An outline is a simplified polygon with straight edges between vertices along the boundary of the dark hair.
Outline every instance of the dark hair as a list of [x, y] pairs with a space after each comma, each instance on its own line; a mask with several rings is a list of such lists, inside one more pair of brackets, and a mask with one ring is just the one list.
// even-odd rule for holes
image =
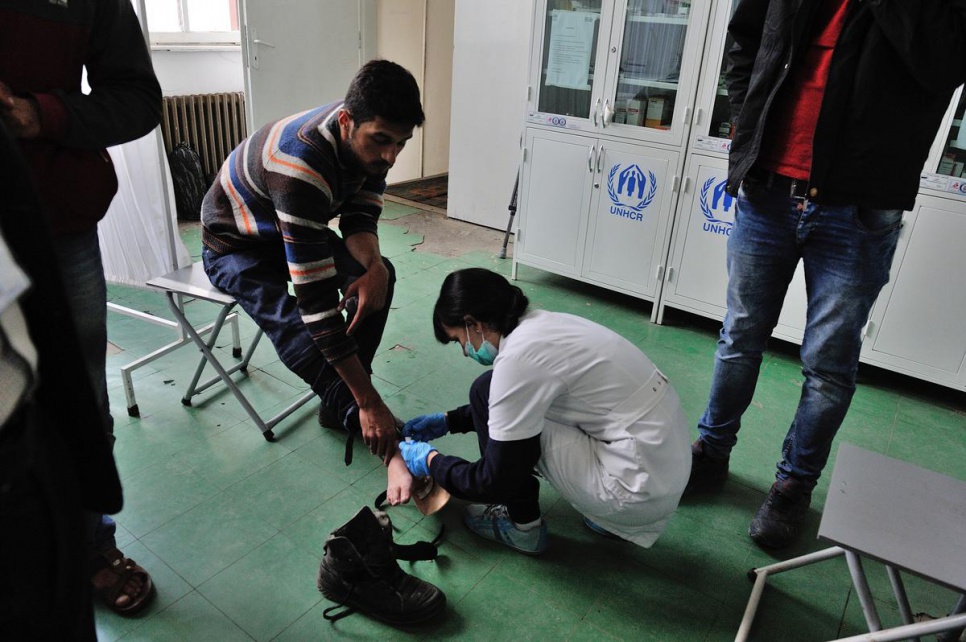
[[481, 268], [469, 268], [450, 273], [444, 280], [433, 313], [433, 323], [435, 336], [440, 343], [448, 343], [453, 340], [447, 335], [443, 326], [463, 327], [465, 315], [470, 315], [475, 319], [492, 327], [503, 336], [509, 335], [517, 326], [521, 317], [526, 313], [529, 301], [520, 288], [512, 285], [500, 274]]
[[350, 83], [343, 105], [356, 125], [373, 120], [378, 116], [393, 124], [412, 126], [421, 126], [425, 118], [420, 102], [420, 92], [415, 79], [411, 73], [398, 64], [385, 60], [370, 60], [360, 69]]

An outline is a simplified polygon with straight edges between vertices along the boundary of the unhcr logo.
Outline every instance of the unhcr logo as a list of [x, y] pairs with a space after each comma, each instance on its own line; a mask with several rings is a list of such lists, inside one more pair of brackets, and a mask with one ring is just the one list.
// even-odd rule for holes
[[642, 212], [651, 204], [656, 195], [657, 189], [657, 180], [654, 172], [648, 172], [646, 176], [639, 166], [635, 164], [630, 165], [621, 170], [621, 164], [615, 164], [611, 169], [608, 176], [608, 191], [612, 204], [610, 211], [614, 215], [637, 221], [643, 221]]
[[[702, 228], [705, 232], [729, 237], [734, 225], [733, 214], [734, 198], [726, 192], [727, 180], [720, 181], [716, 185], [717, 177], [711, 177], [704, 184], [701, 190], [699, 199], [701, 211], [706, 219], [703, 223]], [[719, 217], [729, 217], [724, 219]]]

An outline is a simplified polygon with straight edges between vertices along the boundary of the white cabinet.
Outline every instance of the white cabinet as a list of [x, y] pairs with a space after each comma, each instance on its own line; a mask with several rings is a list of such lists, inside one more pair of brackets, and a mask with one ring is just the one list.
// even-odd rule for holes
[[861, 356], [863, 361], [941, 384], [962, 389], [966, 386], [966, 334], [963, 321], [966, 316], [966, 290], [963, 286], [963, 276], [966, 272], [966, 254], [962, 250], [966, 232], [966, 206], [960, 201], [920, 195], [914, 211], [907, 213], [889, 284], [882, 291], [872, 312]]
[[519, 226], [513, 262], [526, 264], [650, 300], [657, 298], [677, 179], [674, 171], [679, 161], [677, 152], [587, 136], [536, 129], [527, 132], [525, 158], [519, 206]]
[[679, 187], [685, 141], [689, 137], [695, 87], [711, 3], [682, 0], [589, 0], [580, 3], [569, 0], [544, 0], [536, 3], [530, 66], [524, 161], [522, 170], [514, 264], [523, 263], [650, 300], [658, 299], [670, 234], [670, 222]]
[[[519, 262], [653, 301], [652, 318], [660, 324], [668, 307], [722, 320], [726, 311], [727, 243], [734, 221], [736, 203], [724, 190], [731, 133], [727, 91], [724, 84], [725, 52], [731, 46], [726, 28], [733, 9], [732, 0], [536, 0], [531, 53], [513, 276]], [[915, 211], [907, 214], [890, 279], [873, 308], [861, 356], [861, 361], [960, 389], [966, 389], [966, 339], [962, 319], [966, 316], [965, 255], [961, 250], [966, 228], [966, 101], [961, 90], [953, 99], [922, 174], [920, 196]], [[806, 287], [801, 263], [791, 283], [773, 336], [801, 344], [806, 320]]]

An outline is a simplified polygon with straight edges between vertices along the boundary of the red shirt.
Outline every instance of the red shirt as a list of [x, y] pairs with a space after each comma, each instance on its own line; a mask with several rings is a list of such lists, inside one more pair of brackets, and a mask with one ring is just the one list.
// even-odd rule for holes
[[799, 64], [787, 79], [777, 98], [770, 117], [766, 137], [762, 147], [759, 163], [764, 169], [796, 179], [807, 180], [810, 174], [813, 146], [813, 140], [834, 48], [843, 27], [849, 0], [825, 0], [818, 9], [812, 32], [812, 39]]

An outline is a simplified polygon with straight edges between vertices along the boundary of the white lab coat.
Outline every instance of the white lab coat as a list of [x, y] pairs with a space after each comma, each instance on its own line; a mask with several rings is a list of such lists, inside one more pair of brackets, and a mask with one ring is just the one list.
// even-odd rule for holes
[[650, 547], [662, 532], [676, 508], [689, 477], [691, 461], [689, 429], [676, 394], [666, 378], [637, 347], [609, 329], [582, 318], [567, 314], [536, 311], [527, 314], [509, 336], [501, 338], [490, 389], [488, 430], [491, 440], [514, 441], [540, 435], [542, 453], [536, 470], [581, 513], [604, 528], [642, 546]]

